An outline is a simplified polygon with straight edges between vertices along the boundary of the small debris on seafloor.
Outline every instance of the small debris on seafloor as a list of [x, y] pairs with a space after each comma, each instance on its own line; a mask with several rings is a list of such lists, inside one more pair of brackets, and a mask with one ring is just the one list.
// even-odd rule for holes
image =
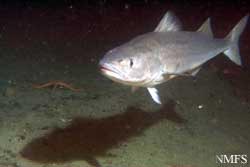
[[33, 88], [39, 89], [48, 87], [53, 86], [53, 90], [54, 89], [57, 87], [63, 87], [71, 90], [72, 91], [77, 92], [81, 91], [81, 89], [75, 88], [69, 84], [66, 83], [62, 81], [50, 81], [44, 84], [37, 85], [35, 84], [32, 85]]
[[7, 87], [4, 93], [4, 96], [8, 97], [12, 97], [16, 96], [16, 88], [12, 87]]
[[198, 105], [198, 109], [202, 109], [203, 107], [203, 105]]

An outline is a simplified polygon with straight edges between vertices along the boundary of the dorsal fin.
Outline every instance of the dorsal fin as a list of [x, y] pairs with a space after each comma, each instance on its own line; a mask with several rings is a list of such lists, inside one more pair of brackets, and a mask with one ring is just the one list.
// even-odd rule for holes
[[156, 27], [154, 31], [157, 32], [176, 31], [180, 31], [182, 26], [181, 27], [181, 23], [179, 19], [170, 11], [168, 11], [161, 20], [157, 27]]
[[200, 27], [197, 31], [198, 32], [200, 32], [206, 34], [211, 37], [213, 37], [213, 33], [211, 28], [210, 19], [209, 17]]

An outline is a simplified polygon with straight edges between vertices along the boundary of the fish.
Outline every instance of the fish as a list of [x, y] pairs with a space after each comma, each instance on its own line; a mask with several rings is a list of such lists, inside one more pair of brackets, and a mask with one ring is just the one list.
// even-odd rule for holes
[[238, 44], [240, 36], [245, 28], [250, 14], [248, 14], [242, 18], [225, 38], [214, 38], [211, 26], [211, 21], [209, 17], [200, 27], [197, 31], [187, 31], [183, 30], [181, 22], [178, 18], [172, 11], [167, 11], [153, 32], [149, 32], [138, 36], [123, 44], [108, 51], [99, 62], [99, 67], [102, 74], [113, 81], [125, 85], [132, 86], [133, 90], [142, 87], [147, 89], [155, 103], [162, 104], [156, 85], [158, 85], [177, 77], [186, 76], [195, 76], [200, 70], [203, 64], [221, 53], [222, 53], [238, 66], [242, 65]]

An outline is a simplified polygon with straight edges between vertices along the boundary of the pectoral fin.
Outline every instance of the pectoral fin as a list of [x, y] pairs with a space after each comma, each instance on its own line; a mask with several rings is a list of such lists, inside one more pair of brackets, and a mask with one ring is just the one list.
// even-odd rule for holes
[[196, 74], [200, 71], [201, 67], [199, 67], [201, 66], [197, 67], [184, 73], [185, 75], [190, 76], [194, 76], [192, 77], [196, 76]]
[[151, 96], [154, 101], [155, 102], [159, 104], [161, 104], [161, 102], [160, 98], [158, 94], [158, 90], [155, 88], [147, 88]]
[[163, 74], [164, 81], [167, 81], [174, 78], [178, 76], [179, 75], [173, 74]]
[[165, 80], [166, 81], [174, 78], [180, 76], [196, 76], [196, 74], [200, 71], [201, 67], [200, 65], [199, 67], [197, 67], [188, 71], [187, 71], [183, 73], [168, 73], [163, 75], [163, 76]]
[[202, 68], [198, 67], [200, 68], [197, 68], [192, 71], [191, 70], [191, 74], [190, 72], [191, 76], [194, 76], [192, 77], [196, 76], [196, 75], [200, 70]]

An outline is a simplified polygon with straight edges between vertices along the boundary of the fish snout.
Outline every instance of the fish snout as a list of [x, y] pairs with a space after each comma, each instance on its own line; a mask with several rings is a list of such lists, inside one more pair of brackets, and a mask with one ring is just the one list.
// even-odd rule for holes
[[99, 62], [98, 67], [101, 72], [105, 72], [103, 71], [107, 69], [106, 67], [106, 63], [104, 59], [101, 59]]
[[104, 67], [105, 62], [103, 58], [99, 61], [98, 65], [100, 69], [103, 65]]

